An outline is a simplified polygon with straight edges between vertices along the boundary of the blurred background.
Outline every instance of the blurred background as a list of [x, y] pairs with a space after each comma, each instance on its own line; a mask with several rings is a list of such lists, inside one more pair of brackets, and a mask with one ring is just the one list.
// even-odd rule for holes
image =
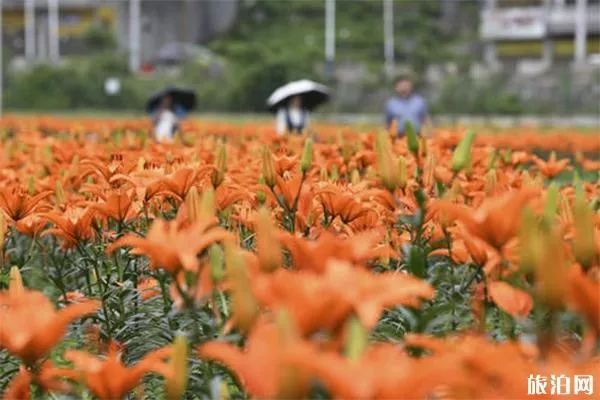
[[291, 79], [310, 78], [332, 86], [334, 99], [322, 112], [329, 114], [380, 113], [386, 98], [391, 94], [394, 75], [410, 71], [417, 77], [419, 90], [426, 95], [435, 114], [445, 116], [470, 115], [506, 115], [515, 116], [580, 115], [596, 118], [600, 113], [600, 0], [422, 0], [2, 0], [2, 105], [5, 111], [141, 111], [148, 94], [172, 82], [197, 90], [200, 112], [263, 112], [269, 92]]

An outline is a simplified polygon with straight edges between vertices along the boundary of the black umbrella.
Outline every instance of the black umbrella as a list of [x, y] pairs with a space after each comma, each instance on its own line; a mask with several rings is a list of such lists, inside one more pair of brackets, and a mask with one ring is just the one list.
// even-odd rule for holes
[[330, 96], [328, 88], [324, 85], [308, 80], [300, 80], [298, 81], [291, 82], [279, 88], [273, 92], [267, 101], [268, 106], [270, 111], [275, 112], [279, 108], [286, 105], [289, 100], [295, 96], [301, 96], [302, 100], [302, 106], [311, 112], [313, 110], [318, 106], [328, 101]]
[[186, 113], [192, 111], [196, 106], [196, 95], [193, 90], [174, 87], [168, 87], [150, 96], [147, 102], [146, 107], [147, 112], [151, 114], [154, 113], [159, 106], [163, 97], [167, 96], [171, 97], [173, 107], [176, 108], [183, 109]]

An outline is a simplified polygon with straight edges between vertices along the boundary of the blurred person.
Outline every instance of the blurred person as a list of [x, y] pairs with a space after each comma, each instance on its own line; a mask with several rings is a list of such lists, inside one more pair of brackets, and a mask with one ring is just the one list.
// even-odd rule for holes
[[170, 96], [167, 95], [162, 98], [154, 120], [154, 137], [159, 143], [168, 142], [172, 142], [179, 125], [179, 120], [176, 113], [175, 107]]
[[386, 126], [389, 130], [395, 120], [397, 123], [398, 137], [404, 137], [404, 126], [406, 121], [410, 121], [419, 135], [423, 133], [427, 136], [430, 136], [432, 132], [432, 123], [429, 115], [427, 101], [420, 95], [413, 92], [413, 81], [408, 75], [404, 75], [397, 78], [395, 82], [395, 95], [388, 100], [385, 106], [385, 112]]
[[302, 105], [302, 96], [294, 96], [284, 105], [277, 110], [276, 121], [276, 130], [279, 135], [283, 135], [287, 133], [296, 134], [301, 134], [307, 130], [309, 125], [309, 111]]

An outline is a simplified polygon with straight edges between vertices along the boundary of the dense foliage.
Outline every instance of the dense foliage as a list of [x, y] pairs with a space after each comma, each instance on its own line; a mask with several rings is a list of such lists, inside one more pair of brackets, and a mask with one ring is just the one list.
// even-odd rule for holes
[[405, 140], [386, 133], [358, 132], [343, 126], [317, 126], [311, 135], [281, 137], [262, 124], [233, 125], [186, 122], [176, 144], [155, 144], [149, 138], [147, 121], [29, 119], [8, 117], [0, 122], [0, 392], [8, 399], [43, 398], [44, 392], [110, 400], [135, 395], [150, 399], [252, 398], [428, 398], [442, 396], [466, 398], [526, 398], [530, 375], [593, 375], [590, 393], [599, 394], [600, 284], [599, 144], [595, 136], [566, 131], [547, 133], [525, 130], [495, 134], [440, 130], [430, 139], [418, 139], [409, 126]]

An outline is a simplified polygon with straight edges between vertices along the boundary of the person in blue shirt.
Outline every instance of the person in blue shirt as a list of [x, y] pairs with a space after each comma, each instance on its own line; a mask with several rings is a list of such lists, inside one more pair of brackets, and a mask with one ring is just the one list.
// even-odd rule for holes
[[426, 100], [421, 96], [413, 92], [413, 83], [410, 77], [406, 76], [400, 76], [395, 83], [395, 95], [388, 100], [385, 106], [385, 111], [386, 127], [389, 129], [394, 121], [397, 121], [398, 137], [404, 137], [404, 126], [406, 121], [410, 121], [415, 128], [416, 132], [430, 136], [432, 128], [431, 120], [428, 113], [428, 108]]

